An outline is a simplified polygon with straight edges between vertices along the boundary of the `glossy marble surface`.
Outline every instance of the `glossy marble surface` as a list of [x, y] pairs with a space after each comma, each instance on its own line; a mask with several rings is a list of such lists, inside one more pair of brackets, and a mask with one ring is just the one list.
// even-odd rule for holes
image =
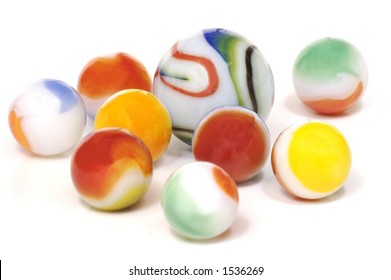
[[166, 219], [174, 230], [180, 234], [190, 239], [203, 240], [214, 238], [226, 231], [232, 224], [236, 215], [239, 199], [237, 187], [232, 178], [221, 168], [211, 163], [199, 161], [187, 164], [175, 171], [170, 176], [166, 182], [162, 194], [161, 203]]
[[151, 153], [154, 160], [158, 159], [163, 154], [167, 147], [171, 138], [172, 126], [170, 116], [163, 104], [153, 95], [146, 91], [134, 89], [121, 91], [112, 96], [102, 105], [97, 113], [94, 123], [94, 129], [109, 127], [118, 127], [126, 129], [141, 139], [147, 146]]
[[45, 79], [28, 85], [12, 102], [8, 114], [9, 127], [16, 141], [27, 151], [35, 155], [48, 156], [57, 155], [69, 151], [79, 140], [85, 128], [86, 122], [86, 114], [84, 104], [78, 93], [69, 85], [59, 80]]
[[327, 37], [314, 42], [305, 47], [298, 56], [294, 64], [293, 71], [293, 80], [295, 87], [297, 96], [310, 108], [322, 114], [336, 114], [341, 113], [355, 105], [364, 93], [368, 83], [368, 70], [363, 57], [358, 49], [350, 43], [342, 39]]
[[152, 158], [150, 152], [142, 141], [130, 133], [126, 130], [110, 128], [95, 131], [85, 137], [74, 151], [71, 161], [71, 173], [73, 184], [83, 200], [88, 204], [98, 209], [110, 211], [123, 209], [128, 207], [142, 198], [148, 190], [152, 177], [153, 171]]
[[133, 56], [126, 53], [117, 52], [111, 55], [99, 56], [92, 59], [87, 63], [81, 71], [78, 81], [77, 88], [85, 103], [88, 115], [91, 119], [95, 118], [96, 113], [101, 105], [112, 95], [122, 90], [129, 89], [140, 89], [148, 91], [151, 91], [151, 79], [146, 68], [143, 63]]
[[308, 120], [292, 125], [284, 130], [279, 136], [275, 142], [273, 147], [271, 160], [274, 173], [280, 184], [290, 193], [301, 198], [308, 199], [318, 199], [326, 197], [338, 191], [343, 185], [349, 174], [351, 166], [351, 152], [348, 144], [342, 133], [332, 125], [321, 121]]
[[267, 126], [256, 113], [246, 108], [235, 106], [226, 106], [215, 109], [205, 116], [197, 127], [195, 131], [192, 143], [192, 148], [195, 159], [214, 163], [223, 168], [237, 182], [243, 182], [252, 178], [258, 173], [269, 158], [270, 150], [270, 135]]

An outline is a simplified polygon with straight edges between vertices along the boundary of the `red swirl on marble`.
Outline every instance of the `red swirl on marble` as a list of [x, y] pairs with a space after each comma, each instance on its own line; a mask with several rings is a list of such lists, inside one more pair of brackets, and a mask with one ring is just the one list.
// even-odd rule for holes
[[176, 43], [172, 48], [172, 57], [176, 59], [181, 60], [197, 63], [204, 67], [207, 73], [208, 77], [208, 86], [203, 90], [198, 92], [190, 91], [178, 86], [171, 83], [166, 79], [164, 75], [159, 74], [161, 81], [167, 86], [180, 93], [194, 97], [204, 97], [209, 96], [215, 93], [218, 88], [219, 84], [218, 74], [215, 66], [212, 61], [208, 59], [203, 57], [186, 54], [178, 50]]

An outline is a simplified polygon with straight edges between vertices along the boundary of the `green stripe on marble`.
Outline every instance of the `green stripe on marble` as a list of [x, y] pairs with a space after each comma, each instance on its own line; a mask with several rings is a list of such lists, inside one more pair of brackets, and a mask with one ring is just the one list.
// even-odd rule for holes
[[166, 217], [172, 227], [179, 233], [185, 236], [196, 239], [205, 239], [210, 237], [214, 234], [207, 229], [213, 228], [213, 214], [200, 216], [199, 211], [196, 204], [190, 196], [185, 192], [181, 186], [181, 178], [180, 174], [173, 174], [169, 179], [163, 192], [162, 197], [162, 206]]
[[211, 31], [209, 30], [204, 33], [205, 38], [212, 47], [219, 53], [226, 63], [230, 74], [230, 76], [237, 94], [238, 100], [239, 105], [244, 105], [243, 97], [242, 97], [244, 93], [242, 93], [238, 81], [240, 79], [239, 74], [245, 75], [245, 73], [239, 73], [238, 68], [238, 63], [244, 63], [244, 61], [240, 62], [237, 53], [238, 45], [244, 41], [244, 39], [232, 33], [225, 30], [221, 30]]
[[342, 40], [331, 38], [326, 38], [315, 42], [306, 47], [299, 55], [294, 66], [294, 70], [296, 73], [304, 78], [308, 78], [320, 82], [326, 82], [338, 78], [338, 74], [343, 73], [350, 74], [354, 76], [359, 77], [357, 70], [358, 64], [358, 58], [359, 56], [356, 49], [350, 44]]

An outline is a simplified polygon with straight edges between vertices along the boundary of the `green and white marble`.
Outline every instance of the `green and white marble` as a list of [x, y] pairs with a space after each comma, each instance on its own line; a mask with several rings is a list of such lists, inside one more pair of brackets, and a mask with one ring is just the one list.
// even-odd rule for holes
[[330, 114], [339, 113], [353, 106], [361, 97], [368, 83], [368, 73], [366, 64], [361, 54], [355, 46], [343, 40], [335, 38], [324, 38], [314, 42], [304, 48], [295, 61], [293, 69], [293, 80], [297, 95], [306, 105], [320, 113]]
[[187, 164], [175, 171], [168, 179], [165, 184], [161, 199], [162, 206], [166, 219], [173, 229], [179, 234], [190, 239], [204, 240], [216, 237], [226, 231], [232, 224], [236, 215], [238, 204], [238, 194], [236, 185], [232, 178], [221, 168], [211, 163], [199, 161]]

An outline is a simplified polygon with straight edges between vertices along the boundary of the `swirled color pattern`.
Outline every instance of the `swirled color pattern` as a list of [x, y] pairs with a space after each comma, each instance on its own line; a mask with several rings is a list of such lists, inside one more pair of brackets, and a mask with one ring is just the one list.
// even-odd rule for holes
[[201, 119], [209, 112], [218, 107], [226, 105], [241, 105], [254, 111], [265, 121], [271, 110], [274, 99], [274, 82], [271, 70], [265, 59], [256, 47], [243, 37], [233, 32], [222, 29], [209, 29], [201, 32], [190, 38], [178, 41], [162, 58], [156, 71], [153, 84], [153, 92], [164, 104], [170, 113], [173, 125], [173, 133], [186, 143], [191, 144], [194, 130]]

